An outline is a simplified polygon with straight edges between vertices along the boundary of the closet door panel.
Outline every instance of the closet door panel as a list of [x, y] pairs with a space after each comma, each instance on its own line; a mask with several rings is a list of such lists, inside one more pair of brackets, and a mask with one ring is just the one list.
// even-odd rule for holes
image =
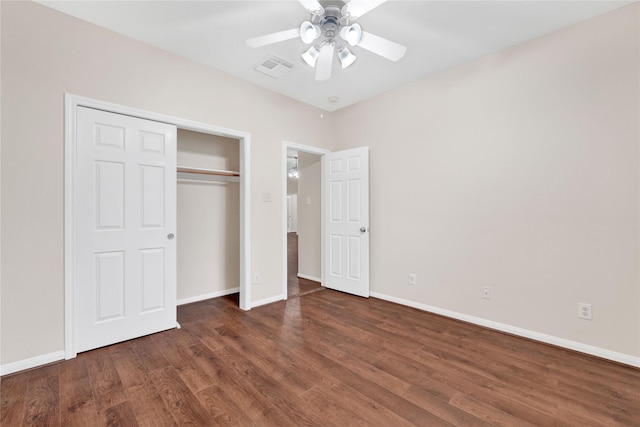
[[78, 106], [76, 136], [77, 160], [76, 265], [76, 297], [74, 302], [75, 318], [76, 352], [84, 351], [175, 327], [176, 323], [176, 240], [172, 238], [176, 230], [176, 130], [175, 126]]

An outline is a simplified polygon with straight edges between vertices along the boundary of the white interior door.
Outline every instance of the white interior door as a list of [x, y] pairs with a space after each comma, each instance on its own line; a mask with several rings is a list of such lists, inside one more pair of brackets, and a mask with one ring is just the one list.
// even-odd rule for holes
[[298, 223], [297, 216], [297, 195], [288, 195], [287, 198], [287, 232], [297, 232], [297, 221]]
[[78, 106], [76, 136], [77, 146], [76, 283], [75, 315], [76, 352], [84, 351], [175, 327], [176, 323], [176, 241], [174, 237], [176, 222], [176, 126]]
[[323, 199], [325, 240], [324, 249], [324, 273], [325, 287], [365, 297], [369, 297], [369, 147], [358, 148], [326, 154], [323, 159], [324, 201]]

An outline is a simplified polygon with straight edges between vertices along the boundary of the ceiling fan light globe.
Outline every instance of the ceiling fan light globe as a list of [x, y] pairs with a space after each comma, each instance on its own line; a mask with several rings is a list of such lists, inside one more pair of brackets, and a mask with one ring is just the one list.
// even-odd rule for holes
[[301, 54], [302, 59], [310, 66], [314, 68], [316, 63], [320, 52], [319, 51], [315, 46], [311, 46], [308, 50]]
[[357, 45], [360, 41], [362, 36], [362, 30], [360, 25], [358, 23], [343, 27], [340, 31], [340, 35], [342, 39], [346, 41], [349, 45], [353, 46]]
[[357, 58], [355, 55], [354, 55], [345, 47], [338, 52], [338, 56], [341, 63], [343, 69], [347, 68], [348, 67], [354, 63]]
[[319, 27], [317, 25], [313, 24], [309, 21], [304, 21], [300, 27], [300, 38], [305, 44], [309, 44], [319, 37], [321, 32]]

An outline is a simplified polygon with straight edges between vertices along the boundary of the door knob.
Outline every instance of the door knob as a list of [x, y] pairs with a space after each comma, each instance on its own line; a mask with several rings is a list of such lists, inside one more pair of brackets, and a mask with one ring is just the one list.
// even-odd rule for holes
[[360, 229], [361, 233], [362, 231], [363, 233], [367, 231], [365, 227], [361, 227]]
[[172, 233], [169, 233], [167, 236], [168, 239], [171, 240], [176, 236]]

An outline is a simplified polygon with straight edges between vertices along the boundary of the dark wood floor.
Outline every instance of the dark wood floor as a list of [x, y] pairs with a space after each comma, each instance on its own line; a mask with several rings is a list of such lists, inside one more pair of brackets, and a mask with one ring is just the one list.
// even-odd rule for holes
[[298, 235], [294, 232], [287, 234], [288, 270], [288, 298], [297, 297], [323, 289], [320, 283], [313, 281], [297, 277], [298, 271]]
[[640, 370], [488, 330], [376, 299], [366, 299], [325, 290], [243, 312], [238, 307], [235, 295], [178, 307], [180, 328], [80, 354], [78, 358], [2, 378], [1, 426], [155, 426], [175, 425], [302, 426], [407, 426], [411, 425], [506, 426], [640, 426]]

